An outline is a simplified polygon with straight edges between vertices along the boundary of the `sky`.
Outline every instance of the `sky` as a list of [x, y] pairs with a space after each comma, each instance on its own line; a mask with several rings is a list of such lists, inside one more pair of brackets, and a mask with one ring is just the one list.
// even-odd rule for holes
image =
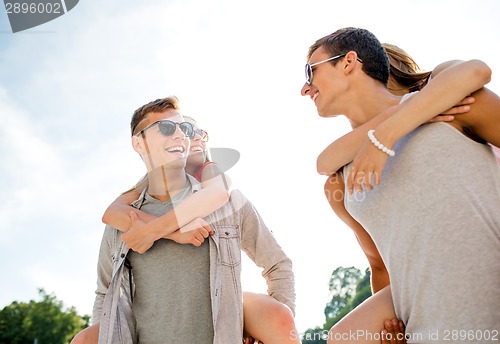
[[[68, 13], [43, 25], [13, 34], [5, 11], [0, 10], [0, 179], [0, 258], [3, 275], [0, 279], [0, 309], [14, 301], [38, 300], [38, 288], [43, 288], [82, 314], [91, 314], [96, 284], [97, 255], [104, 227], [101, 217], [108, 204], [121, 192], [133, 186], [146, 170], [130, 144], [129, 123], [133, 111], [149, 101], [170, 95], [178, 96], [184, 113], [196, 118], [200, 126], [210, 133], [210, 147], [228, 147], [240, 151], [240, 160], [228, 173], [236, 187], [249, 198], [294, 264], [297, 299], [296, 321], [299, 332], [324, 324], [323, 310], [328, 298], [328, 281], [333, 270], [340, 266], [354, 266], [364, 271], [368, 264], [352, 233], [332, 212], [323, 195], [324, 176], [317, 175], [315, 167], [316, 157], [326, 145], [351, 130], [345, 117], [321, 119], [309, 97], [301, 97], [307, 49], [317, 39], [348, 25], [371, 30], [381, 41], [398, 45], [412, 55], [423, 69], [430, 70], [440, 63], [452, 59], [482, 59], [493, 69], [493, 77], [488, 87], [499, 94], [500, 50], [500, 2], [493, 0], [466, 1], [462, 0], [326, 1], [151, 0], [147, 2], [109, 0], [104, 2], [82, 1]], [[266, 288], [259, 270], [246, 258], [243, 263], [243, 288], [248, 291], [265, 292]]]

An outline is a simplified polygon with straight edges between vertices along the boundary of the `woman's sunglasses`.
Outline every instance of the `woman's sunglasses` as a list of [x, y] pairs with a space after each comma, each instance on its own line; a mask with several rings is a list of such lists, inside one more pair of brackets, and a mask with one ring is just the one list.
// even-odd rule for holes
[[165, 136], [171, 136], [176, 132], [177, 124], [180, 129], [187, 137], [192, 138], [195, 136], [195, 132], [194, 128], [192, 124], [188, 122], [181, 122], [179, 123], [168, 120], [161, 120], [151, 124], [137, 133], [136, 136], [137, 136], [153, 126], [157, 124], [161, 133]]
[[202, 141], [207, 142], [209, 139], [208, 133], [205, 131], [201, 129], [195, 129], [194, 132], [200, 136]]

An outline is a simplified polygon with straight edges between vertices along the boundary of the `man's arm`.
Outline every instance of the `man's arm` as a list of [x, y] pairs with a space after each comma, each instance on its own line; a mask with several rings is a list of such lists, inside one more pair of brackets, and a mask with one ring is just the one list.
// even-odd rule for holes
[[108, 226], [105, 227], [102, 239], [99, 253], [97, 269], [97, 284], [96, 295], [93, 308], [92, 323], [94, 324], [100, 321], [102, 313], [102, 309], [105, 297], [107, 293], [109, 285], [111, 281], [113, 269], [113, 258], [112, 256], [115, 252], [113, 236], [115, 230]]
[[284, 252], [277, 242], [274, 236], [264, 223], [256, 210], [250, 202], [245, 199], [241, 194], [233, 192], [231, 198], [237, 202], [243, 204], [240, 210], [242, 215], [241, 240], [241, 245], [244, 252], [254, 261], [257, 266], [263, 268], [262, 274], [266, 281], [268, 288], [267, 293], [280, 302], [288, 306], [295, 315], [295, 300], [294, 277], [292, 269], [292, 262]]

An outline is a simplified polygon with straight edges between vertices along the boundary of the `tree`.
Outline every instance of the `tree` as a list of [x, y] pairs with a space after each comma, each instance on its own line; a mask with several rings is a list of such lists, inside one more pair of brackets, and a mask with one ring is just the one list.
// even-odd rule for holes
[[313, 329], [309, 329], [304, 332], [302, 340], [302, 344], [326, 344], [326, 341], [328, 332], [321, 328], [317, 327]]
[[336, 318], [340, 313], [342, 309], [346, 307], [356, 291], [356, 286], [362, 275], [360, 270], [354, 267], [345, 268], [343, 267], [339, 267], [333, 271], [329, 283], [329, 287], [331, 300], [326, 306], [324, 312], [326, 318]]
[[32, 300], [28, 303], [24, 303], [15, 301], [0, 311], [0, 344], [30, 344], [34, 343], [35, 339], [38, 344], [67, 344], [76, 333], [89, 325], [89, 316], [79, 316], [73, 306], [68, 309], [63, 309], [63, 302], [56, 299], [55, 295], [48, 295], [43, 289], [39, 289], [39, 294], [42, 300], [39, 303]]
[[344, 267], [338, 267], [333, 271], [329, 281], [330, 301], [326, 304], [324, 312], [325, 314], [325, 322], [322, 328], [318, 327], [306, 330], [303, 335], [302, 344], [326, 344], [326, 339], [330, 328], [339, 321], [347, 314], [367, 298], [372, 295], [370, 283], [370, 272], [367, 268], [364, 274], [359, 270], [353, 267], [346, 268]]

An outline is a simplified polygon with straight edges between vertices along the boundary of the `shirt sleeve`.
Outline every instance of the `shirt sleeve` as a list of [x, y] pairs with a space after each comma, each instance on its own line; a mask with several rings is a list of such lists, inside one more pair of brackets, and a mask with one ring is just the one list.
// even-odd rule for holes
[[263, 268], [262, 275], [265, 279], [268, 287], [267, 291], [269, 295], [288, 306], [295, 316], [295, 300], [294, 277], [291, 259], [285, 254], [272, 233], [267, 227], [253, 205], [240, 194], [240, 201], [244, 203], [241, 207], [242, 225], [241, 231], [242, 239], [241, 243], [243, 251], [254, 261], [257, 266]]
[[116, 230], [106, 225], [103, 235], [100, 248], [97, 267], [97, 284], [96, 295], [93, 308], [92, 324], [100, 321], [102, 313], [102, 308], [107, 291], [112, 278], [114, 254], [116, 253], [113, 237], [116, 237]]

